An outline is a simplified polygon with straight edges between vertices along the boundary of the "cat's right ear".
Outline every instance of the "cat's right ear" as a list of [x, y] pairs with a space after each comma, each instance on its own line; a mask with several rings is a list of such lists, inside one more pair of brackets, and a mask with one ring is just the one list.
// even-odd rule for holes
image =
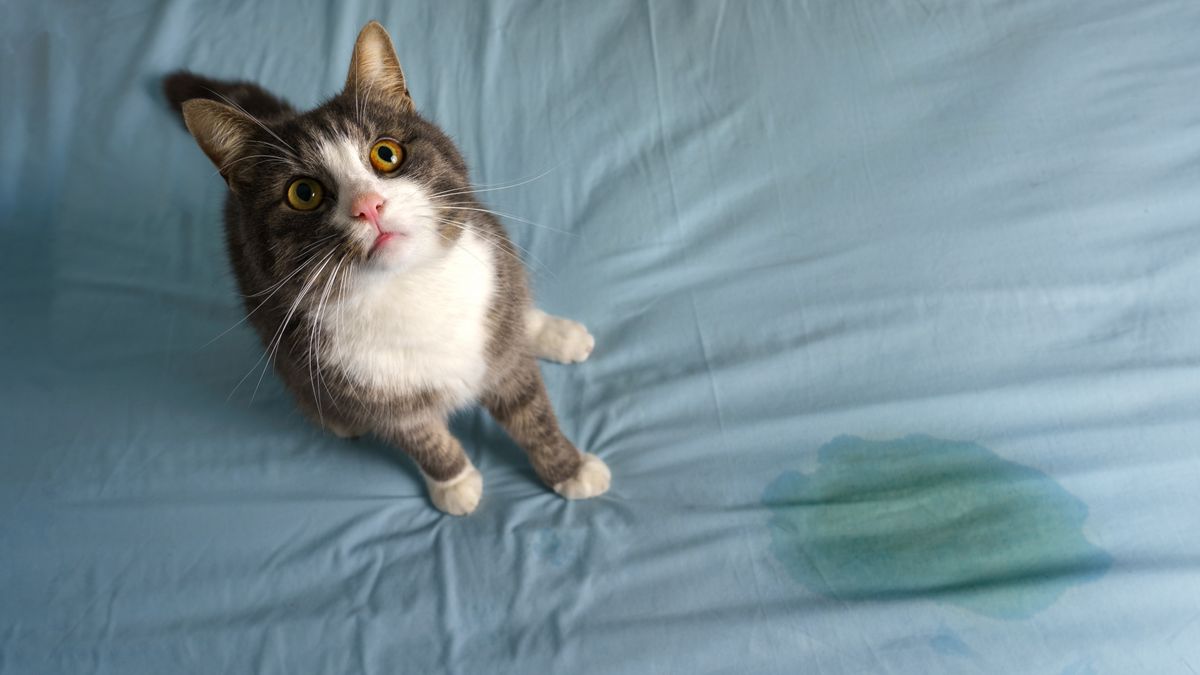
[[234, 184], [231, 178], [233, 166], [241, 157], [254, 129], [255, 121], [245, 114], [223, 103], [206, 99], [192, 99], [182, 103], [182, 114], [185, 124], [201, 148], [217, 168], [232, 189]]
[[375, 20], [364, 26], [356, 40], [343, 93], [350, 97], [369, 96], [379, 97], [404, 110], [412, 111], [414, 107], [399, 60], [387, 31]]

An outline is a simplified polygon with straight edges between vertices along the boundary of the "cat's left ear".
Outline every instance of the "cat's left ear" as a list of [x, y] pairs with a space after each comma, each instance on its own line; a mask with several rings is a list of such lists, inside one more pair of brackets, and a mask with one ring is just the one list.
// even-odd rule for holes
[[371, 21], [361, 31], [356, 41], [344, 90], [347, 96], [367, 96], [384, 97], [390, 102], [406, 110], [412, 110], [414, 106], [406, 85], [404, 75], [390, 38], [383, 26], [375, 21]]
[[200, 98], [183, 101], [181, 109], [185, 124], [205, 153], [217, 168], [231, 189], [235, 189], [239, 160], [243, 158], [247, 141], [251, 138], [256, 122], [241, 111], [220, 102]]

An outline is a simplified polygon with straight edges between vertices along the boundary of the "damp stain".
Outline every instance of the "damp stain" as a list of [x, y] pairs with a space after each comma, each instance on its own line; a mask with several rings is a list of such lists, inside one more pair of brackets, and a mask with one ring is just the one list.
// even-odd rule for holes
[[[771, 551], [793, 579], [821, 595], [845, 601], [926, 598], [999, 619], [1024, 619], [1052, 605], [1070, 586], [1101, 576], [1112, 564], [1111, 556], [1087, 540], [1082, 531], [1088, 507], [1048, 476], [1032, 468], [1008, 461], [979, 444], [917, 435], [886, 441], [873, 441], [841, 435], [818, 450], [818, 468], [810, 475], [788, 470], [766, 487], [762, 501], [770, 510]], [[956, 652], [958, 645], [944, 641], [936, 647]]]
[[976, 656], [975, 654], [965, 642], [956, 634], [948, 629], [943, 628], [940, 632], [929, 638], [929, 644], [932, 649], [939, 654], [947, 656], [968, 657]]
[[540, 558], [557, 567], [562, 567], [572, 562], [578, 558], [581, 543], [576, 535], [568, 531], [561, 532], [548, 528], [537, 531], [533, 541], [533, 548]]

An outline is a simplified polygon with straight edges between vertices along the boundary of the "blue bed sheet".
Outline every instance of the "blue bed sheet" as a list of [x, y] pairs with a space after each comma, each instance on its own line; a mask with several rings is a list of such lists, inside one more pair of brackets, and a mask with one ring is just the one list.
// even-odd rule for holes
[[[0, 36], [0, 673], [742, 673], [1194, 673], [1200, 670], [1200, 208], [1200, 4], [1182, 0], [667, 2], [134, 2], [8, 3]], [[254, 370], [262, 349], [244, 324], [213, 340], [241, 318], [220, 235], [223, 183], [157, 94], [160, 75], [183, 66], [214, 76], [254, 79], [306, 107], [339, 90], [358, 28], [376, 17], [392, 32], [417, 105], [459, 141], [480, 185], [518, 185], [485, 193], [524, 250], [541, 305], [589, 324], [599, 346], [586, 364], [542, 368], [567, 433], [613, 469], [613, 491], [598, 500], [569, 504], [543, 489], [519, 452], [484, 413], [464, 412], [454, 426], [486, 480], [480, 511], [459, 520], [433, 511], [412, 465], [378, 442], [342, 442], [308, 426], [273, 375]]]

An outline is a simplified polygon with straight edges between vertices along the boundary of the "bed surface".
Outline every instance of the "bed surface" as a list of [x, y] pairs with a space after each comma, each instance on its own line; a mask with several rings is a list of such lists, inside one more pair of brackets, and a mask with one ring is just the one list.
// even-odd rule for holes
[[[1182, 0], [986, 2], [503, 2], [297, 3], [23, 3], [6, 10], [0, 45], [0, 673], [823, 673], [1200, 673], [1200, 195], [1200, 5]], [[483, 412], [461, 414], [454, 427], [486, 479], [483, 503], [471, 518], [443, 517], [430, 506], [415, 468], [376, 441], [343, 442], [309, 427], [270, 372], [257, 385], [260, 346], [241, 318], [220, 235], [224, 184], [157, 94], [158, 77], [174, 68], [258, 81], [305, 108], [340, 89], [358, 27], [374, 17], [391, 31], [418, 107], [459, 141], [479, 185], [520, 184], [485, 194], [505, 222], [526, 257], [541, 306], [587, 323], [598, 345], [586, 364], [542, 367], [567, 435], [611, 465], [613, 490], [598, 500], [568, 504], [541, 487], [521, 454]]]

